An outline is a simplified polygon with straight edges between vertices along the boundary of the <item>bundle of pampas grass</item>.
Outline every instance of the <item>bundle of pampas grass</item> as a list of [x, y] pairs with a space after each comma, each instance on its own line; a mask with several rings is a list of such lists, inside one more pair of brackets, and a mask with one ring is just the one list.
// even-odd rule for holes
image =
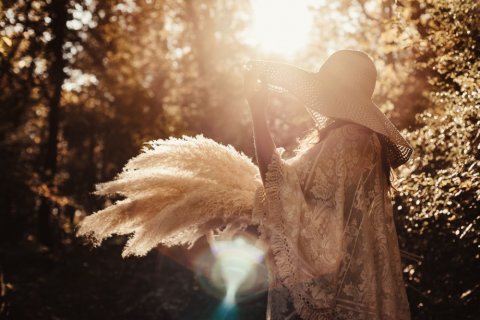
[[220, 228], [234, 221], [244, 220], [248, 221], [251, 217], [255, 193], [261, 182], [258, 169], [246, 155], [237, 151], [230, 145], [226, 146], [199, 135], [194, 137], [173, 138], [148, 142], [139, 155], [129, 160], [123, 170], [114, 180], [97, 185], [95, 194], [103, 196], [121, 195], [123, 199], [87, 217], [81, 223], [76, 235], [86, 237], [99, 246], [103, 240], [113, 235], [131, 235], [123, 251], [122, 256], [136, 255], [143, 256], [150, 250], [160, 244], [167, 246], [182, 245], [191, 246], [199, 238], [215, 228]]

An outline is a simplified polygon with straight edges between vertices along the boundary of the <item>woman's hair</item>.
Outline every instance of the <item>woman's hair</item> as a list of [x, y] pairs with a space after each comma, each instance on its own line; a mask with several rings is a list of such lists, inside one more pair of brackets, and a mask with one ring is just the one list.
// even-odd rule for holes
[[304, 134], [302, 138], [297, 139], [297, 146], [294, 151], [296, 155], [298, 155], [310, 149], [312, 145], [314, 145], [320, 142], [319, 133], [320, 129], [319, 131], [316, 127], [314, 127], [310, 129]]
[[[317, 129], [319, 128], [314, 127], [310, 129], [305, 133], [303, 137], [297, 140], [297, 146], [294, 151], [296, 155], [298, 155], [310, 149], [314, 145], [320, 142], [328, 133], [332, 129], [341, 125], [346, 124], [337, 120], [333, 125], [323, 128]], [[380, 138], [381, 146], [382, 166], [385, 173], [386, 182], [390, 190], [396, 190], [393, 184], [396, 178], [393, 170], [388, 160], [387, 152], [385, 144], [382, 138]]]
[[384, 169], [387, 184], [389, 187], [389, 191], [393, 190], [397, 191], [397, 190], [394, 185], [396, 178], [395, 174], [392, 168], [388, 159], [388, 157], [385, 142], [384, 144], [381, 138], [380, 141], [382, 142], [381, 145], [381, 149], [382, 161], [383, 171]]

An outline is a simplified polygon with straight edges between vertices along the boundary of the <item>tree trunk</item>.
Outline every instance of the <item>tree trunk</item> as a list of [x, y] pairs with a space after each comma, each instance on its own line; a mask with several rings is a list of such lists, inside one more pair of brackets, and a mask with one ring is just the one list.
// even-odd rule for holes
[[[42, 175], [45, 183], [52, 189], [54, 186], [54, 180], [57, 169], [58, 140], [62, 86], [66, 76], [64, 70], [66, 63], [63, 57], [63, 46], [65, 42], [66, 28], [66, 24], [68, 15], [67, 8], [67, 0], [53, 0], [49, 7], [51, 15], [51, 30], [53, 37], [47, 48], [47, 55], [50, 55], [52, 62], [49, 69], [50, 90], [51, 94], [47, 97], [49, 102], [48, 127], [48, 135], [46, 143], [46, 152], [44, 166]], [[46, 245], [52, 245], [51, 215], [52, 203], [48, 198], [42, 196], [38, 214], [38, 229], [39, 241]]]

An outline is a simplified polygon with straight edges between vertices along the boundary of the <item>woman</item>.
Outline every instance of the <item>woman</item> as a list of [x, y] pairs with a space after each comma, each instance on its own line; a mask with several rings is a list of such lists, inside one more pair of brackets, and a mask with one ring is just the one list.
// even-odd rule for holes
[[[267, 317], [272, 320], [282, 319], [409, 319], [409, 311], [403, 281], [390, 199], [388, 195], [390, 170], [406, 162], [413, 150], [390, 122], [371, 101], [376, 79], [375, 67], [367, 55], [358, 51], [343, 50], [332, 55], [317, 73], [310, 73], [285, 64], [257, 61], [252, 62], [246, 76], [246, 91], [253, 118], [256, 152], [259, 169], [247, 157], [230, 146], [224, 146], [202, 136], [153, 141], [126, 164], [123, 170], [114, 180], [97, 185], [97, 195], [120, 195], [122, 199], [85, 218], [80, 225], [78, 236], [89, 236], [96, 245], [113, 234], [130, 235], [122, 255], [143, 255], [160, 244], [165, 246], [192, 245], [200, 238], [216, 231], [229, 236], [248, 225], [257, 225], [268, 250], [268, 261], [271, 280]], [[318, 126], [319, 141], [293, 158], [284, 161], [272, 141], [266, 122], [267, 86], [281, 87], [300, 98]], [[254, 90], [259, 78], [263, 82], [259, 90]]]
[[[246, 78], [246, 93], [253, 121], [256, 155], [264, 187], [258, 189], [254, 215], [260, 223], [261, 236], [270, 248], [269, 264], [272, 278], [269, 294], [267, 319], [410, 319], [409, 309], [404, 287], [397, 239], [389, 195], [391, 169], [407, 161], [412, 149], [390, 122], [371, 101], [376, 79], [376, 70], [370, 58], [363, 51], [341, 50], [329, 57], [318, 73], [310, 73], [288, 65], [259, 61], [250, 63]], [[318, 142], [289, 160], [283, 160], [272, 139], [266, 121], [267, 93], [269, 85], [285, 88], [303, 102], [315, 121], [318, 129]]]

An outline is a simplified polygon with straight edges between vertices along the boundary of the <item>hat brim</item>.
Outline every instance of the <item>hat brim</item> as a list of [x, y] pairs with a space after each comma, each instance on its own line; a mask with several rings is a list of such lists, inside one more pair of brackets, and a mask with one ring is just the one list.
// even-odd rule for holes
[[[326, 118], [336, 119], [355, 123], [368, 128], [377, 133], [381, 134], [386, 146], [390, 165], [395, 168], [407, 162], [413, 152], [411, 145], [405, 139], [394, 125], [377, 106], [373, 101], [359, 101], [357, 103], [342, 103], [342, 99], [338, 99], [330, 108], [325, 106], [325, 104], [318, 104], [319, 108], [305, 107], [317, 125], [322, 126]], [[355, 110], [362, 110], [356, 114]], [[350, 110], [347, 112], [344, 110]]]
[[282, 63], [266, 61], [251, 61], [250, 66], [257, 72], [260, 79], [275, 88], [282, 88], [288, 91], [302, 102], [316, 123], [325, 121], [325, 117], [353, 122], [366, 127], [384, 136], [388, 146], [388, 154], [390, 165], [395, 168], [407, 161], [413, 152], [412, 148], [393, 124], [369, 97], [357, 94], [356, 89], [348, 90], [336, 88], [333, 81], [329, 81], [316, 73], [312, 73], [292, 65]]

